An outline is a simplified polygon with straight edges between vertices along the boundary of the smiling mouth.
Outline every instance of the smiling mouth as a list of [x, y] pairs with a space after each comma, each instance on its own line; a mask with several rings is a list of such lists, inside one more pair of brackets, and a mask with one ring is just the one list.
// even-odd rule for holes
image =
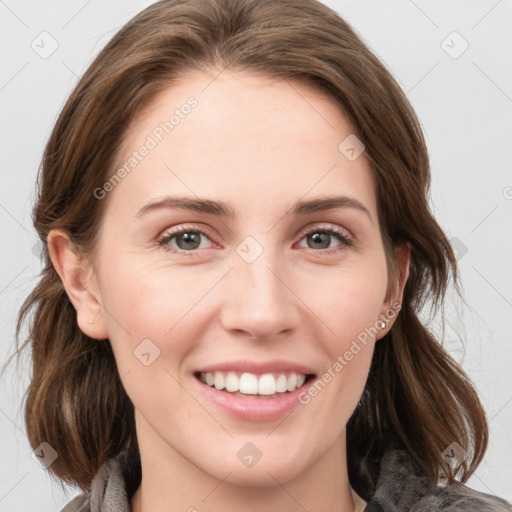
[[274, 399], [294, 391], [300, 388], [315, 378], [315, 374], [307, 374], [291, 372], [258, 374], [254, 374], [249, 372], [217, 371], [213, 372], [198, 372], [194, 373], [194, 377], [204, 384], [219, 391], [236, 396], [245, 398]]

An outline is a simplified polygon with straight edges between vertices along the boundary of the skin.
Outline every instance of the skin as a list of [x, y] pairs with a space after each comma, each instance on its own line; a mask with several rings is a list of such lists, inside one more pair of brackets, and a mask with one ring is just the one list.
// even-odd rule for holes
[[[319, 376], [350, 348], [352, 341], [400, 299], [408, 274], [409, 248], [396, 247], [399, 274], [389, 277], [378, 220], [376, 191], [371, 166], [365, 154], [350, 162], [337, 147], [354, 129], [333, 101], [308, 85], [241, 72], [224, 71], [213, 81], [217, 72], [190, 74], [182, 82], [164, 91], [130, 126], [117, 162], [121, 166], [159, 124], [192, 95], [200, 102], [104, 199], [106, 208], [94, 262], [76, 258], [65, 233], [54, 229], [48, 238], [51, 257], [77, 313], [77, 323], [90, 338], [110, 340], [126, 392], [134, 404], [144, 478], [131, 503], [134, 511], [195, 510], [297, 511], [300, 506], [309, 511], [361, 511], [366, 503], [350, 488], [347, 472], [345, 426], [359, 400], [367, 377], [375, 342], [387, 333], [395, 320], [390, 320], [309, 404], [297, 407], [284, 421], [252, 422], [232, 418], [200, 394], [192, 373], [202, 366], [245, 358], [257, 361], [283, 359], [311, 366]], [[236, 211], [232, 218], [178, 209], [164, 209], [136, 218], [143, 205], [170, 194], [224, 201]], [[288, 213], [295, 201], [335, 195], [351, 196], [364, 205], [372, 219], [356, 208], [346, 207], [299, 215]], [[170, 228], [182, 227], [205, 230], [200, 247], [186, 253], [187, 245], [175, 237], [166, 247], [183, 253], [168, 252], [156, 239]], [[355, 244], [348, 246], [334, 236], [324, 238], [331, 254], [303, 232], [335, 227], [351, 234]], [[248, 235], [255, 239], [264, 252], [250, 265], [235, 250]], [[258, 447], [263, 456], [251, 469], [242, 465], [235, 454], [249, 441]], [[133, 352], [148, 337], [161, 352], [150, 366], [143, 365]], [[391, 279], [393, 295], [386, 298], [387, 279]]]

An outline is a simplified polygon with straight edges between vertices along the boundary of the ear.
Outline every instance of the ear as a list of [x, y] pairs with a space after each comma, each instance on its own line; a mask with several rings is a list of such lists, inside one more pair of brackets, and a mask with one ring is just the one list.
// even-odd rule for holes
[[392, 291], [389, 295], [389, 299], [384, 301], [383, 306], [379, 319], [386, 323], [386, 327], [380, 330], [375, 339], [379, 339], [388, 333], [397, 318], [402, 302], [405, 285], [409, 276], [409, 271], [411, 252], [412, 246], [407, 242], [395, 247], [395, 251], [396, 272], [392, 283], [390, 283]]
[[104, 320], [103, 309], [96, 279], [92, 268], [86, 260], [80, 258], [73, 248], [68, 234], [62, 230], [51, 230], [48, 236], [48, 250], [53, 265], [63, 283], [66, 292], [77, 313], [77, 322], [81, 331], [88, 336], [95, 339], [105, 339], [109, 337]]

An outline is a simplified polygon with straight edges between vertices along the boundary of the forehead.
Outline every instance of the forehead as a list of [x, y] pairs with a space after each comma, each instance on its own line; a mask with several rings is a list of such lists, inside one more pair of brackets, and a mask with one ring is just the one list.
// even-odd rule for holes
[[306, 83], [269, 77], [247, 72], [225, 71], [219, 73], [192, 73], [164, 90], [141, 112], [133, 119], [119, 153], [114, 171], [125, 167], [124, 177], [109, 195], [109, 201], [113, 201], [128, 214], [134, 215], [144, 200], [171, 193], [194, 195], [204, 197], [213, 195], [230, 202], [237, 200], [248, 204], [252, 201], [292, 202], [307, 194], [347, 192], [374, 204], [373, 172], [364, 154], [352, 161], [340, 149], [340, 143], [355, 136], [353, 127], [334, 100]]

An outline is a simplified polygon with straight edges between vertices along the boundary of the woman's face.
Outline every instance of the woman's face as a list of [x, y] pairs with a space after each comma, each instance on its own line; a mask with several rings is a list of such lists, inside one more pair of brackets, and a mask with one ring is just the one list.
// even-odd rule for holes
[[[118, 179], [95, 193], [107, 204], [99, 239], [93, 288], [102, 309], [99, 318], [111, 343], [124, 386], [136, 409], [137, 433], [141, 449], [163, 461], [178, 461], [187, 470], [237, 482], [255, 486], [285, 481], [333, 457], [343, 456], [345, 427], [360, 398], [369, 370], [379, 317], [388, 318], [392, 302], [385, 302], [388, 276], [377, 214], [376, 192], [369, 163], [354, 137], [352, 127], [332, 101], [303, 84], [226, 71], [217, 76], [197, 73], [164, 91], [132, 124], [117, 161]], [[390, 328], [391, 322], [377, 333], [378, 339]], [[293, 393], [303, 377], [315, 373]], [[216, 390], [224, 385], [233, 391]], [[235, 392], [242, 385], [243, 397]]]

